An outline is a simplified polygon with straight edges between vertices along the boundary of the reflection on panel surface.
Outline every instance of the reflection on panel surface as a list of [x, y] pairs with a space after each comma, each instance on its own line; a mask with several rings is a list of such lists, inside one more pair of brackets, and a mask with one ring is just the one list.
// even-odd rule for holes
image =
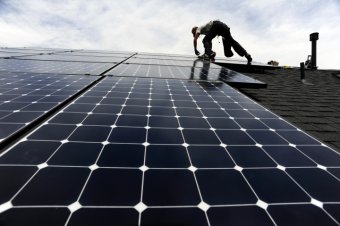
[[[261, 88], [266, 87], [266, 84], [258, 80], [249, 77], [237, 72], [230, 70], [226, 68], [215, 65], [209, 62], [200, 60], [197, 60], [193, 62], [187, 61], [187, 66], [174, 66], [174, 63], [169, 63], [169, 65], [164, 65], [159, 63], [159, 61], [155, 62], [157, 64], [121, 64], [106, 73], [108, 75], [130, 77], [140, 77], [163, 78], [181, 79], [198, 80], [220, 80], [234, 86], [241, 87], [256, 87]], [[175, 62], [171, 60], [169, 61], [163, 61], [166, 62]], [[191, 67], [187, 67], [190, 63]], [[129, 60], [125, 62], [129, 62]]]

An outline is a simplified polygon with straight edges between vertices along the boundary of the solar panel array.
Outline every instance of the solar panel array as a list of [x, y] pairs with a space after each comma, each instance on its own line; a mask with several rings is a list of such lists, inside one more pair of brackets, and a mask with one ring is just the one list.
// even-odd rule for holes
[[[38, 103], [51, 103], [42, 101], [46, 96], [53, 97], [65, 91], [67, 95], [96, 79], [96, 83], [62, 109], [0, 154], [0, 225], [190, 225], [194, 226], [245, 225], [340, 225], [340, 158], [339, 154], [221, 81], [218, 76], [201, 79], [196, 74], [192, 77], [181, 77], [185, 67], [170, 65], [124, 64], [137, 55], [133, 54], [107, 74], [112, 76], [86, 76], [74, 73], [64, 74], [39, 74], [4, 72], [0, 74], [8, 81], [1, 89], [0, 97], [14, 95], [12, 100], [20, 99], [24, 93]], [[5, 112], [27, 109], [34, 103], [17, 101], [26, 105], [15, 104]], [[35, 83], [48, 85], [35, 89]], [[150, 58], [159, 56], [151, 53]]]

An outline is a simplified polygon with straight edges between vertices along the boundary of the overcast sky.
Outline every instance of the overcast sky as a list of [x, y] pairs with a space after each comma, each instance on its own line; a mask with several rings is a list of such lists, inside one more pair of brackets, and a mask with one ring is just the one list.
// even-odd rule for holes
[[[252, 55], [254, 60], [266, 63], [270, 60], [277, 60], [282, 65], [298, 66], [300, 62], [305, 61], [311, 50], [311, 44], [309, 40], [309, 33], [320, 32], [317, 63], [319, 68], [330, 69], [340, 69], [340, 0], [192, 0], [85, 0], [0, 0], [0, 47], [55, 47], [59, 48], [120, 50], [185, 54], [194, 54], [192, 42], [191, 28], [195, 25], [199, 26], [211, 20], [219, 19], [230, 26], [233, 37]], [[217, 52], [217, 56], [223, 57], [223, 45], [216, 40], [213, 43], [213, 49]], [[199, 50], [203, 53], [203, 48], [200, 37], [199, 44]]]

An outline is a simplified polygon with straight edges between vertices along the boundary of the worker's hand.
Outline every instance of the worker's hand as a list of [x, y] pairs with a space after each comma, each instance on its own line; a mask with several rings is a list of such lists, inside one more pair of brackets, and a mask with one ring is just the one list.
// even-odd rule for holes
[[196, 49], [195, 48], [195, 53], [198, 57], [200, 54], [200, 52]]

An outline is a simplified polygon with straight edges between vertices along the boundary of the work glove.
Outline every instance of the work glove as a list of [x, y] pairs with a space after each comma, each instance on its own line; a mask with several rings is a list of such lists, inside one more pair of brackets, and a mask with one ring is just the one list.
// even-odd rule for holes
[[198, 57], [200, 54], [200, 52], [196, 49], [195, 48], [195, 53]]

